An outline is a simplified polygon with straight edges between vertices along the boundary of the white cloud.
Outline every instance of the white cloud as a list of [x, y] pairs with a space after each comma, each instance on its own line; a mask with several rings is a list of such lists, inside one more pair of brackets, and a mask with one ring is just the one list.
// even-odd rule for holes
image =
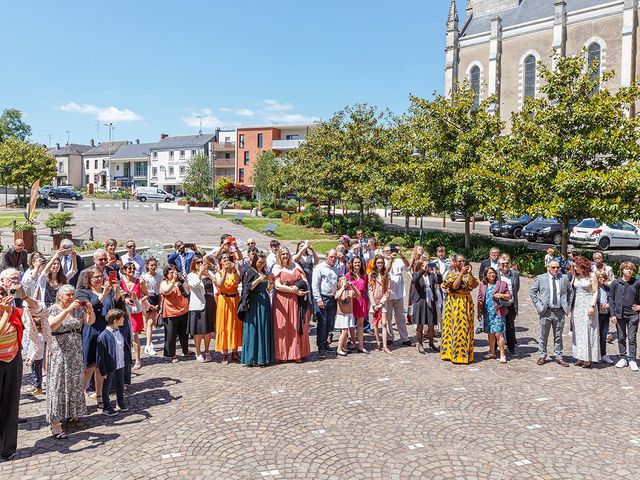
[[289, 103], [281, 103], [276, 100], [271, 99], [267, 99], [262, 102], [265, 110], [269, 111], [282, 112], [291, 110], [295, 107]]
[[[214, 115], [211, 109], [204, 108], [199, 110], [191, 112], [190, 116], [182, 117], [181, 120], [186, 126], [194, 128], [200, 128], [200, 121], [202, 121], [202, 129], [214, 129], [218, 127], [231, 127], [239, 125], [239, 122], [231, 122], [222, 120]], [[197, 118], [201, 116], [201, 119]]]
[[219, 111], [232, 113], [239, 116], [248, 117], [252, 117], [256, 114], [253, 110], [246, 108], [241, 108], [237, 109], [225, 107], [221, 107]]
[[59, 107], [57, 109], [67, 112], [69, 112], [92, 115], [100, 121], [109, 122], [126, 122], [139, 121], [143, 120], [143, 117], [128, 109], [119, 109], [113, 106], [107, 107], [100, 107], [89, 104], [78, 104], [74, 102], [70, 102]]

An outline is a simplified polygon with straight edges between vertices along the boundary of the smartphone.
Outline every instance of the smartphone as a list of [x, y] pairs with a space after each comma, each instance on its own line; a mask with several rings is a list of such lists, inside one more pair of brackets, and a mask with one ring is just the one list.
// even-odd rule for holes
[[397, 253], [399, 252], [399, 248], [397, 244], [390, 244], [390, 252], [393, 253]]
[[10, 296], [17, 299], [21, 299], [25, 297], [27, 295], [26, 294], [23, 287], [21, 286], [20, 286], [16, 288], [10, 288], [8, 292]]
[[435, 268], [437, 265], [437, 263], [435, 262], [430, 262], [427, 264], [427, 268], [430, 269], [435, 269]]
[[113, 270], [109, 272], [109, 274], [108, 279], [110, 283], [116, 282], [117, 280], [117, 272]]

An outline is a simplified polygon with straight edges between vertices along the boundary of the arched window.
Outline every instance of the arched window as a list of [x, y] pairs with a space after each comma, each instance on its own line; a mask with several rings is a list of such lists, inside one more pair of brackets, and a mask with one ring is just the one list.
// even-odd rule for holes
[[471, 87], [475, 93], [474, 104], [475, 108], [478, 108], [480, 103], [480, 68], [476, 65], [471, 68], [470, 73], [470, 81]]
[[523, 94], [524, 98], [535, 98], [536, 82], [536, 59], [534, 55], [529, 55], [524, 59], [523, 72]]
[[[594, 42], [589, 45], [587, 50], [588, 60], [588, 67], [590, 72], [590, 76], [592, 81], [596, 81], [600, 78], [601, 62], [601, 56], [602, 50], [600, 44], [596, 42]], [[595, 92], [599, 92], [599, 83], [595, 88]]]

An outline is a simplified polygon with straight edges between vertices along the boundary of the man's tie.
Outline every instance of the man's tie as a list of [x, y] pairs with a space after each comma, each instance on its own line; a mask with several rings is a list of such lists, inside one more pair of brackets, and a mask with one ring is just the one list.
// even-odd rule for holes
[[556, 278], [552, 276], [552, 304], [554, 307], [559, 304], [558, 303], [558, 295], [556, 283]]

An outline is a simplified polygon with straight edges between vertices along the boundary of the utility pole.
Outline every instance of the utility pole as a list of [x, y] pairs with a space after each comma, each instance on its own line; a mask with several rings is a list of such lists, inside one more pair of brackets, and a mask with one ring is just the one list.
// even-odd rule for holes
[[[111, 157], [112, 145], [113, 129], [115, 128], [115, 124], [111, 122], [103, 124], [106, 126], [108, 126], [109, 130], [109, 134], [108, 155], [108, 166], [106, 170], [105, 180], [110, 179], [110, 175]], [[107, 186], [105, 183], [105, 187]]]
[[49, 141], [48, 146], [50, 149], [51, 147], [52, 135], [50, 134], [47, 135]]
[[202, 119], [208, 117], [208, 115], [198, 115], [197, 117], [199, 120], [200, 127], [199, 131], [199, 135], [202, 135]]
[[71, 131], [70, 130], [66, 130], [67, 138], [67, 147], [69, 144], [70, 139], [70, 135]]

